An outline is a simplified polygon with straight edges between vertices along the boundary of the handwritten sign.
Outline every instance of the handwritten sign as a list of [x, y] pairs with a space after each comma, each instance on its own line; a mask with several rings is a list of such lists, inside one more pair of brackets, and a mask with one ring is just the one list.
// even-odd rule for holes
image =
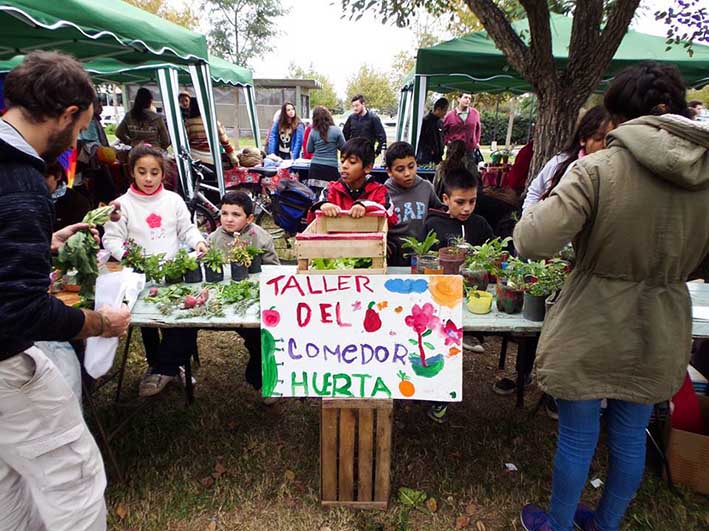
[[381, 399], [388, 398], [445, 401], [460, 401], [462, 397], [462, 277], [446, 275], [351, 275], [304, 275], [263, 272], [260, 285], [263, 382], [263, 396]]

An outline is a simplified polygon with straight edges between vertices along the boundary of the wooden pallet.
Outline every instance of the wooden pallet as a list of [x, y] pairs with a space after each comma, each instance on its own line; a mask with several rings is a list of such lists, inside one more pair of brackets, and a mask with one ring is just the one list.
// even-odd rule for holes
[[[376, 212], [357, 219], [351, 218], [346, 211], [338, 217], [328, 217], [319, 213], [315, 220], [301, 233], [295, 237], [295, 251], [298, 262], [297, 273], [312, 274], [333, 274], [337, 275], [360, 274], [386, 274], [387, 228], [386, 213]], [[315, 258], [372, 258], [372, 267], [341, 270], [310, 270], [310, 260]]]
[[345, 506], [351, 508], [387, 510], [390, 493], [390, 479], [392, 432], [393, 400], [323, 399], [321, 413], [321, 502], [323, 506]]

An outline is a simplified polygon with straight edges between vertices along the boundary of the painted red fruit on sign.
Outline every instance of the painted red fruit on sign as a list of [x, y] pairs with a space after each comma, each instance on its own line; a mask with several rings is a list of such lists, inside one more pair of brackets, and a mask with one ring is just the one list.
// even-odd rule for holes
[[275, 307], [271, 307], [271, 308], [262, 312], [262, 319], [265, 326], [270, 327], [274, 327], [278, 325], [280, 321], [280, 316], [279, 312], [273, 309]]
[[374, 308], [375, 302], [370, 302], [367, 309], [363, 323], [365, 331], [370, 332], [374, 332], [380, 329], [382, 325], [382, 322], [380, 316]]

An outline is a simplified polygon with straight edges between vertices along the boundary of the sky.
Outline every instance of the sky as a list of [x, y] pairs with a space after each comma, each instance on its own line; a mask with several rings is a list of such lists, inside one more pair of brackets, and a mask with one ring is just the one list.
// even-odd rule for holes
[[[345, 96], [347, 81], [364, 63], [379, 70], [388, 72], [397, 53], [408, 50], [415, 55], [415, 39], [413, 30], [396, 28], [391, 22], [385, 25], [372, 14], [368, 13], [358, 21], [351, 21], [342, 17], [343, 12], [340, 0], [283, 0], [282, 5], [290, 10], [289, 14], [278, 21], [281, 33], [274, 41], [274, 50], [260, 60], [254, 62], [254, 78], [276, 78], [289, 77], [288, 66], [294, 64], [307, 68], [311, 63], [316, 71], [329, 75], [340, 98]], [[635, 22], [632, 28], [647, 33], [663, 36], [666, 30], [661, 22], [655, 22], [653, 13], [668, 0], [644, 0], [640, 5], [648, 7]], [[187, 0], [170, 0], [178, 6]]]

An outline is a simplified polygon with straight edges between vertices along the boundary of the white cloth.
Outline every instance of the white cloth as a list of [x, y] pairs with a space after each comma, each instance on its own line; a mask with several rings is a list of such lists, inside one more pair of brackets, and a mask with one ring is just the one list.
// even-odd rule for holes
[[549, 187], [558, 166], [564, 162], [569, 156], [565, 154], [557, 154], [548, 161], [539, 173], [533, 180], [528, 188], [526, 196], [523, 205], [523, 212], [530, 206], [539, 202]]
[[57, 368], [37, 347], [31, 347], [27, 351], [0, 362], [0, 529], [18, 531], [104, 531], [106, 527], [106, 507], [103, 495], [106, 485], [106, 478], [100, 452], [83, 419], [78, 400]]
[[[125, 299], [130, 310], [137, 300], [139, 294], [145, 286], [145, 275], [136, 273], [129, 268], [117, 272], [101, 274], [96, 281], [95, 311], [106, 305], [118, 310]], [[87, 372], [91, 377], [96, 379], [108, 372], [112, 366], [120, 338], [90, 337], [87, 342], [84, 358], [84, 366]]]
[[138, 193], [131, 188], [123, 195], [117, 199], [121, 208], [121, 221], [106, 223], [103, 244], [111, 253], [115, 259], [120, 260], [124, 253], [124, 242], [130, 238], [145, 249], [148, 255], [164, 253], [166, 259], [171, 259], [177, 252], [181, 242], [193, 248], [205, 239], [198, 229], [191, 221], [189, 212], [183, 199], [177, 194], [164, 189], [149, 196]]

